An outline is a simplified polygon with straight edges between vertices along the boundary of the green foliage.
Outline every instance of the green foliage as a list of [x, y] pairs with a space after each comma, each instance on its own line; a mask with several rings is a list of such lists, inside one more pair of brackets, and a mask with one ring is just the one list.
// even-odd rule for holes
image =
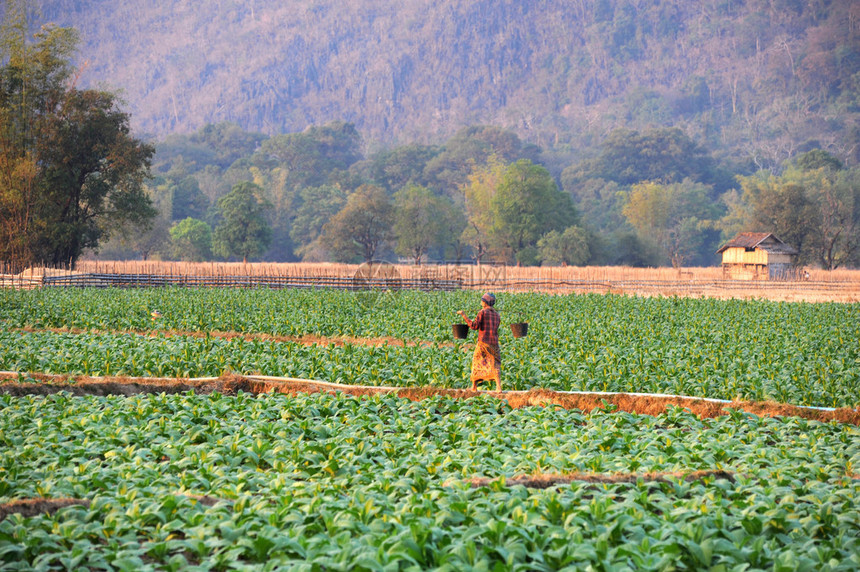
[[171, 220], [177, 221], [189, 218], [201, 218], [205, 216], [210, 205], [207, 197], [202, 194], [197, 179], [190, 176], [186, 176], [180, 179], [171, 188]]
[[444, 245], [445, 237], [451, 235], [456, 236], [460, 234], [456, 228], [452, 234], [449, 219], [454, 205], [447, 199], [436, 195], [428, 188], [411, 185], [399, 190], [394, 197], [394, 220], [393, 231], [397, 239], [395, 252], [401, 255], [411, 257], [416, 264], [420, 264], [422, 258], [426, 259], [427, 255], [432, 248]]
[[562, 230], [576, 222], [576, 213], [569, 196], [559, 190], [549, 172], [543, 167], [524, 159], [512, 164], [507, 168], [490, 202], [490, 208], [493, 218], [494, 238], [509, 258], [524, 264], [535, 264], [537, 260], [537, 241], [546, 233], [553, 230]]
[[[678, 407], [655, 417], [600, 410], [591, 414], [539, 407], [514, 410], [498, 400], [434, 398], [417, 403], [391, 395], [358, 399], [336, 395], [146, 395], [127, 397], [76, 397], [63, 392], [45, 397], [0, 397], [1, 501], [47, 496], [87, 499], [90, 506], [69, 506], [52, 515], [11, 515], [0, 522], [0, 563], [3, 567], [170, 568], [306, 569], [309, 563], [332, 569], [621, 569], [632, 565], [644, 569], [848, 569], [857, 567], [857, 502], [860, 485], [848, 474], [857, 463], [857, 428], [786, 418], [758, 418], [741, 413], [703, 421]], [[509, 484], [515, 475], [539, 473], [685, 473], [716, 469], [731, 473], [734, 477], [706, 476], [687, 482], [681, 476], [612, 484], [577, 482], [539, 490]], [[474, 477], [492, 479], [488, 485], [472, 487], [465, 481]]]
[[810, 222], [818, 220], [817, 206], [811, 201], [803, 184], [797, 181], [786, 180], [763, 173], [752, 176], [739, 178], [743, 190], [745, 202], [753, 208], [747, 227], [762, 232], [772, 232], [784, 242], [799, 251], [798, 264], [810, 263], [815, 259], [810, 245], [814, 239], [815, 230]]
[[[855, 426], [786, 417], [758, 417], [735, 410], [717, 419], [702, 419], [677, 406], [653, 417], [603, 409], [588, 413], [551, 407], [512, 408], [490, 396], [465, 400], [440, 397], [415, 402], [392, 395], [357, 398], [328, 394], [196, 395], [192, 393], [81, 397], [62, 392], [43, 397], [0, 395], [0, 504], [23, 499], [80, 499], [89, 503], [29, 517], [12, 513], [0, 522], [0, 568], [301, 568], [309, 561], [334, 568], [387, 567], [521, 569], [600, 568], [669, 568], [848, 569], [858, 567], [858, 430]], [[371, 312], [361, 312], [354, 292], [290, 290], [58, 290], [0, 290], [0, 370], [196, 377], [229, 371], [318, 378], [345, 383], [463, 387], [467, 382], [470, 346], [449, 344], [452, 309], [476, 302], [474, 292], [437, 293], [405, 292], [381, 299]], [[498, 301], [503, 315], [529, 316], [529, 338], [516, 340], [502, 329], [505, 386], [595, 391], [659, 392], [857, 408], [859, 325], [853, 304], [788, 304], [747, 301], [507, 294]], [[306, 333], [446, 341], [439, 345], [304, 346], [271, 337]], [[539, 474], [640, 475], [633, 482], [577, 482], [537, 490], [511, 484], [514, 476]], [[261, 337], [192, 336], [166, 330], [257, 332]], [[686, 481], [689, 472], [725, 471]], [[488, 484], [469, 486], [472, 478], [490, 478]], [[163, 315], [154, 323], [149, 314], [157, 306]]]
[[605, 250], [607, 254], [607, 262], [611, 265], [617, 265], [637, 267], [655, 267], [665, 263], [665, 255], [650, 237], [641, 237], [635, 232], [621, 230], [613, 233], [609, 236], [608, 245]]
[[799, 156], [794, 162], [799, 169], [803, 171], [811, 171], [819, 169], [825, 169], [831, 171], [838, 171], [844, 167], [843, 162], [831, 154], [820, 149], [814, 149]]
[[303, 132], [277, 135], [263, 141], [256, 160], [263, 164], [269, 164], [273, 162], [288, 169], [289, 185], [295, 189], [317, 186], [330, 182], [328, 178], [331, 173], [337, 171], [345, 171], [361, 158], [361, 137], [353, 124], [340, 121], [334, 121], [321, 126], [312, 126]]
[[[370, 311], [361, 305], [361, 292], [285, 290], [157, 290], [121, 291], [88, 290], [0, 291], [0, 371], [39, 371], [55, 373], [173, 376], [216, 376], [228, 371], [320, 379], [333, 382], [378, 385], [465, 387], [468, 382], [469, 346], [451, 344], [451, 318], [456, 310], [478, 305], [475, 292], [437, 293], [405, 292], [379, 299]], [[762, 302], [680, 299], [639, 299], [620, 296], [555, 296], [535, 294], [505, 294], [499, 302], [505, 388], [668, 393], [727, 399], [770, 400], [801, 405], [856, 407], [860, 328], [854, 304], [785, 304]], [[267, 335], [382, 338], [431, 343], [405, 346], [313, 345], [267, 339]], [[528, 339], [515, 340], [507, 326], [524, 316], [530, 324]], [[230, 339], [204, 334], [219, 331], [251, 334]], [[50, 329], [85, 330], [83, 334], [53, 333]], [[163, 316], [154, 322], [149, 313], [158, 308]]]
[[206, 222], [191, 218], [186, 218], [170, 227], [169, 233], [175, 256], [181, 260], [198, 262], [210, 259], [212, 246], [212, 229]]
[[56, 265], [69, 261], [75, 262], [84, 249], [96, 247], [103, 236], [126, 223], [139, 224], [154, 217], [155, 213], [143, 189], [152, 149], [128, 135], [129, 116], [117, 108], [115, 96], [105, 92], [69, 90], [49, 122], [40, 145], [46, 148], [39, 161], [45, 165], [38, 206], [39, 224], [44, 225], [36, 244], [36, 260], [44, 260]]
[[271, 205], [262, 195], [262, 189], [253, 183], [246, 182], [235, 185], [230, 193], [219, 200], [217, 205], [222, 218], [214, 233], [214, 246], [216, 251], [225, 256], [235, 255], [242, 257], [245, 263], [248, 258], [261, 255], [271, 241], [271, 230], [265, 214]]
[[408, 144], [376, 152], [365, 161], [355, 164], [355, 168], [366, 172], [366, 177], [375, 183], [381, 185], [392, 193], [410, 184], [425, 186], [433, 184], [433, 178], [425, 174], [426, 165], [442, 152], [442, 148], [434, 145]]
[[357, 260], [371, 261], [392, 236], [393, 218], [393, 205], [383, 188], [372, 185], [363, 185], [347, 198], [346, 205], [323, 226], [321, 241], [335, 259], [346, 262]]
[[307, 187], [301, 190], [299, 194], [301, 204], [297, 209], [290, 228], [290, 237], [298, 246], [295, 252], [305, 260], [326, 260], [327, 254], [319, 252], [320, 248], [320, 237], [324, 225], [346, 205], [347, 195], [339, 186], [325, 185], [320, 187]]
[[157, 256], [168, 258], [172, 256], [169, 231], [174, 222], [170, 219], [171, 211], [170, 198], [167, 186], [162, 177], [157, 177], [148, 181], [144, 188], [158, 214], [156, 218], [143, 224], [128, 224], [119, 229], [105, 242], [100, 245], [98, 253], [103, 260], [118, 260], [141, 259], [145, 260]]
[[585, 223], [602, 233], [608, 233], [625, 225], [625, 218], [621, 212], [627, 196], [625, 188], [612, 181], [605, 181], [601, 179], [589, 179], [581, 184], [572, 181], [567, 177], [571, 174], [567, 169], [562, 178], [563, 190], [569, 193], [578, 211], [582, 213], [582, 218]]
[[474, 165], [463, 187], [464, 201], [466, 220], [466, 226], [462, 233], [461, 240], [471, 248], [476, 261], [480, 263], [487, 255], [494, 260], [503, 260], [503, 253], [498, 250], [496, 235], [496, 226], [492, 209], [493, 199], [505, 173], [507, 167], [503, 160], [492, 154], [484, 164]]
[[[713, 184], [719, 180], [714, 160], [706, 151], [679, 128], [649, 129], [642, 133], [628, 129], [614, 129], [602, 144], [600, 154], [597, 158], [584, 161], [570, 170], [565, 176], [571, 187], [573, 183], [597, 178], [625, 185], [630, 185], [646, 181], [656, 181], [664, 183], [680, 182], [688, 178], [704, 184]], [[718, 191], [727, 190], [721, 187]]]
[[462, 237], [467, 225], [467, 218], [461, 203], [452, 201], [442, 197], [439, 203], [439, 210], [437, 214], [441, 222], [440, 257], [442, 259], [460, 261], [466, 258], [467, 245], [463, 242]]
[[2, 51], [9, 56], [0, 70], [0, 235], [0, 259], [19, 267], [32, 264], [73, 265], [86, 248], [95, 248], [114, 231], [126, 224], [146, 225], [156, 214], [143, 188], [154, 149], [129, 135], [129, 115], [119, 109], [116, 96], [104, 91], [78, 89], [69, 82], [77, 36], [71, 29], [48, 27], [38, 33], [33, 44], [26, 41], [28, 23], [22, 5], [10, 1], [6, 8], [10, 18], [4, 22]]
[[541, 238], [537, 244], [541, 260], [544, 264], [553, 265], [573, 265], [578, 266], [585, 265], [590, 257], [587, 234], [581, 227], [572, 226], [565, 229], [563, 233], [556, 230], [552, 230]]
[[428, 162], [425, 168], [425, 174], [444, 188], [445, 192], [453, 197], [467, 180], [474, 167], [491, 162], [491, 158], [507, 164], [522, 159], [527, 159], [537, 163], [539, 151], [535, 146], [524, 144], [514, 132], [495, 126], [474, 125], [460, 129], [448, 139], [440, 152]]
[[686, 179], [679, 183], [664, 185], [653, 183], [634, 184], [623, 208], [623, 213], [642, 239], [652, 239], [665, 253], [675, 269], [685, 265], [694, 266], [701, 261], [700, 254], [703, 250], [713, 252], [716, 248], [716, 234], [710, 231], [720, 214], [718, 208], [709, 197], [709, 188]]
[[[831, 157], [807, 154], [801, 157], [797, 164], [787, 169], [777, 184], [788, 194], [802, 192], [803, 197], [795, 199], [801, 207], [800, 216], [806, 217], [805, 234], [802, 238], [801, 256], [818, 263], [824, 268], [833, 269], [843, 266], [856, 266], [860, 261], [860, 168], [837, 169]], [[760, 220], [768, 217], [763, 211], [770, 206], [766, 203], [770, 196], [758, 197], [766, 204], [757, 208], [754, 213]], [[784, 214], [786, 223], [794, 222], [789, 214]], [[781, 212], [792, 207], [784, 207]], [[786, 185], [791, 185], [789, 192]]]
[[258, 146], [266, 137], [261, 134], [244, 131], [237, 124], [229, 122], [208, 123], [192, 134], [170, 134], [156, 144], [157, 152], [153, 166], [158, 171], [166, 172], [181, 164], [191, 173], [195, 173], [210, 165], [216, 166], [219, 171], [224, 171], [239, 159], [252, 155]]

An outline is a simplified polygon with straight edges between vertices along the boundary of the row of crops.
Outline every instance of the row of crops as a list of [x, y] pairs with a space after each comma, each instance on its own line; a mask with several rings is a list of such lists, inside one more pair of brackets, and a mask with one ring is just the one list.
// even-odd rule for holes
[[[416, 403], [390, 395], [358, 399], [340, 395], [200, 395], [76, 396], [63, 392], [50, 396], [0, 397], [0, 569], [249, 570], [857, 570], [860, 564], [860, 428], [793, 418], [760, 418], [737, 411], [715, 419], [702, 419], [676, 407], [654, 417], [603, 409], [588, 414], [551, 407], [511, 409], [505, 401], [486, 396], [465, 400], [437, 397]], [[387, 293], [379, 295], [333, 291], [203, 290], [0, 290], [0, 370], [68, 374], [197, 377], [233, 372], [309, 378], [370, 385], [467, 387], [471, 343], [451, 339], [456, 309], [477, 310], [475, 293]], [[766, 399], [802, 405], [850, 407], [860, 406], [860, 308], [856, 305], [519, 294], [499, 296], [503, 322], [529, 321], [529, 337], [515, 339], [503, 328], [504, 388], [656, 392], [723, 398]], [[306, 344], [269, 338], [306, 336], [403, 339], [406, 345]], [[572, 482], [541, 489], [508, 484], [518, 475], [583, 474]], [[73, 499], [59, 511], [28, 516], [7, 508], [27, 499]], [[206, 332], [237, 332], [235, 337], [210, 336]]]
[[[475, 293], [388, 293], [369, 301], [356, 292], [285, 290], [44, 290], [0, 293], [0, 370], [105, 375], [188, 377], [218, 376], [227, 372], [309, 378], [349, 384], [457, 387], [467, 387], [470, 345], [452, 340], [450, 327], [457, 309], [475, 309]], [[856, 408], [860, 403], [860, 313], [856, 304], [809, 304], [599, 296], [559, 296], [516, 294], [501, 297], [503, 321], [528, 320], [530, 336], [517, 340], [503, 327], [504, 388], [667, 393], [726, 399], [769, 400], [798, 405]], [[336, 346], [267, 340], [254, 334], [383, 337], [434, 344], [373, 347], [351, 344]], [[212, 331], [249, 334], [231, 339], [192, 335]], [[150, 315], [155, 308], [162, 314], [156, 321]]]
[[[61, 394], [48, 397], [0, 398], [0, 498], [63, 497], [89, 500], [89, 506], [69, 506], [50, 516], [11, 516], [0, 522], [0, 563], [4, 569], [183, 569], [412, 570], [700, 569], [721, 570], [856, 570], [860, 565], [860, 485], [852, 473], [860, 462], [857, 428], [792, 419], [764, 419], [741, 413], [705, 421], [677, 408], [655, 417], [603, 411], [588, 415], [554, 408], [510, 409], [497, 400], [436, 398], [415, 403], [389, 396], [359, 400], [342, 396], [162, 395], [78, 398]], [[635, 473], [643, 476], [630, 483], [606, 484], [578, 483], [542, 490], [507, 485], [498, 478], [533, 472]], [[729, 476], [655, 481], [646, 473], [702, 470], [722, 468]], [[491, 484], [473, 489], [467, 480], [476, 476], [491, 477]]]

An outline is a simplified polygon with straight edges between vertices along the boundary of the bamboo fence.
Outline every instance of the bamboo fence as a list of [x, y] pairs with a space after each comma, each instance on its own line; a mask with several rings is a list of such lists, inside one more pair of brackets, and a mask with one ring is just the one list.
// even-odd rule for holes
[[245, 287], [337, 289], [357, 290], [400, 289], [439, 290], [472, 289], [505, 292], [537, 291], [555, 293], [608, 293], [647, 296], [711, 297], [720, 298], [761, 298], [791, 301], [823, 301], [860, 302], [860, 270], [829, 271], [810, 269], [807, 280], [725, 280], [719, 267], [696, 268], [566, 267], [519, 267], [492, 265], [451, 264], [397, 265], [375, 263], [369, 266], [327, 263], [200, 263], [157, 261], [85, 261], [79, 263], [75, 271], [36, 268], [14, 275], [0, 275], [0, 286], [20, 288], [60, 287]]

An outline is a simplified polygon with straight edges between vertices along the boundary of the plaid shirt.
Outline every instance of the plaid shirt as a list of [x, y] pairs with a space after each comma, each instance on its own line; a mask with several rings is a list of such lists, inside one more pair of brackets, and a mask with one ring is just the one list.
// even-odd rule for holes
[[472, 330], [479, 330], [479, 341], [492, 345], [498, 345], [499, 341], [498, 332], [500, 324], [500, 315], [495, 309], [491, 307], [481, 309], [474, 320], [464, 319]]

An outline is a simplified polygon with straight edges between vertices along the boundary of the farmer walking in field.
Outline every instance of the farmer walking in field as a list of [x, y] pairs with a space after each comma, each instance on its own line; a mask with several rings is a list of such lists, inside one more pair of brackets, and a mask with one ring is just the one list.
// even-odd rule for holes
[[491, 293], [486, 293], [481, 298], [482, 309], [478, 313], [474, 320], [470, 320], [462, 310], [457, 312], [470, 328], [478, 331], [478, 339], [472, 361], [471, 374], [472, 390], [477, 392], [477, 384], [479, 380], [491, 381], [495, 380], [497, 391], [501, 392], [501, 359], [498, 334], [500, 323], [500, 315], [493, 307], [497, 298]]

